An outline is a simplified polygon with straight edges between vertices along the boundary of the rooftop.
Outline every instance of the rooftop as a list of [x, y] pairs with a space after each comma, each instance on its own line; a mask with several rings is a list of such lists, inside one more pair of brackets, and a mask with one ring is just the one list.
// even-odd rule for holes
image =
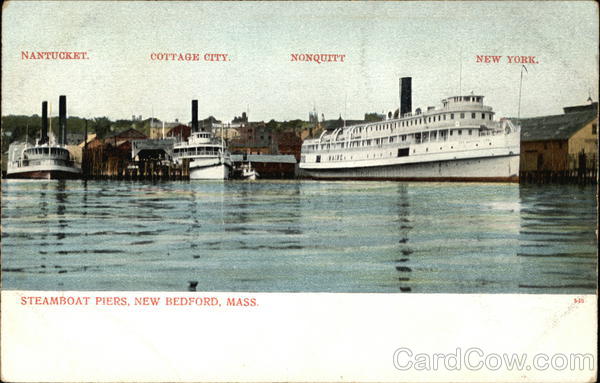
[[522, 119], [520, 120], [521, 128], [521, 141], [527, 141], [561, 140], [568, 139], [579, 130], [592, 121], [597, 118], [598, 104], [594, 103], [589, 105], [565, 108], [565, 114]]
[[135, 129], [131, 128], [124, 131], [119, 132], [115, 132], [107, 136], [106, 138], [115, 139], [113, 138], [120, 139], [127, 138], [146, 139], [147, 137], [146, 135]]

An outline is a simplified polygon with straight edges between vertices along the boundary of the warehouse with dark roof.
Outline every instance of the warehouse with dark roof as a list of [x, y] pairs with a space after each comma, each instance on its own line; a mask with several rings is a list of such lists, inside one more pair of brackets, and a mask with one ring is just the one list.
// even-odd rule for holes
[[520, 168], [521, 176], [526, 178], [533, 173], [545, 173], [563, 177], [578, 171], [586, 171], [597, 168], [598, 152], [598, 137], [597, 133], [598, 111], [598, 102], [592, 104], [563, 108], [565, 114], [523, 119], [520, 121], [521, 127], [521, 155]]

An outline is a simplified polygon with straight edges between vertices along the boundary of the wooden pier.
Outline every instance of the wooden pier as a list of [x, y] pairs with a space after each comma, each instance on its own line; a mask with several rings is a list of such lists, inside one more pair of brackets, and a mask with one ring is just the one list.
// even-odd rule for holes
[[[584, 152], [577, 155], [570, 155], [562, 162], [555, 161], [560, 166], [540, 166], [535, 169], [521, 170], [520, 175], [520, 183], [549, 184], [573, 184], [584, 185], [597, 184], [598, 170], [598, 158], [595, 154], [587, 155]], [[523, 161], [520, 168], [523, 169]]]
[[549, 184], [568, 184], [589, 185], [593, 185], [597, 183], [597, 168], [591, 169], [579, 169], [559, 171], [547, 170], [531, 171], [520, 172], [520, 183]]
[[185, 180], [189, 179], [189, 160], [184, 160], [180, 165], [167, 160], [158, 158], [150, 158], [137, 160], [132, 160], [128, 149], [126, 151], [103, 146], [92, 148], [84, 149], [82, 157], [82, 162], [83, 178], [88, 179], [133, 180]]

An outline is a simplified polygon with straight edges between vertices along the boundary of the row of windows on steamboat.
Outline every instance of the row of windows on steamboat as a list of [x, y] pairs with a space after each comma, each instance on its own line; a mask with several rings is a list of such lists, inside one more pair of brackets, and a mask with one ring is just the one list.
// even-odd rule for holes
[[68, 151], [65, 149], [58, 148], [52, 147], [37, 147], [35, 148], [30, 148], [26, 149], [26, 154], [33, 155], [37, 155], [50, 154], [55, 155], [64, 154]]
[[399, 121], [367, 126], [359, 127], [355, 129], [354, 133], [358, 133], [370, 131], [382, 131], [402, 127], [418, 126], [424, 124], [445, 121], [449, 121], [457, 119], [478, 119], [479, 116], [481, 120], [493, 120], [493, 113], [460, 112], [462, 113], [449, 113], [441, 114], [425, 117], [413, 118], [409, 120]]
[[210, 146], [205, 147], [198, 147], [176, 148], [174, 150], [174, 154], [179, 156], [196, 155], [215, 155], [221, 153], [221, 151], [218, 147]]
[[469, 102], [482, 103], [483, 101], [483, 96], [455, 96], [453, 97], [449, 97], [448, 99], [442, 100], [443, 105], [445, 106], [450, 102]]
[[306, 146], [308, 150], [329, 149], [338, 149], [371, 146], [378, 146], [386, 144], [392, 144], [400, 142], [413, 143], [420, 143], [432, 141], [445, 141], [449, 139], [448, 137], [471, 136], [484, 136], [490, 134], [488, 130], [476, 129], [444, 129], [446, 130], [418, 132], [411, 134], [403, 134], [386, 137], [349, 141], [347, 146], [345, 142], [331, 143], [326, 143]]

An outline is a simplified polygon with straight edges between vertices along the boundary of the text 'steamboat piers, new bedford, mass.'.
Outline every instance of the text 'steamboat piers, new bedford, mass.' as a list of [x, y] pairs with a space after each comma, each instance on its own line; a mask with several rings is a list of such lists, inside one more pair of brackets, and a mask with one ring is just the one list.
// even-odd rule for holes
[[398, 118], [390, 118], [384, 121], [347, 126], [323, 132], [319, 138], [303, 141], [300, 166], [306, 176], [319, 179], [384, 179], [436, 181], [492, 181], [519, 182], [520, 129], [507, 119], [495, 120], [492, 108], [483, 104], [483, 95], [455, 96], [442, 100], [442, 108], [428, 107], [426, 111], [417, 110], [412, 114], [411, 78], [401, 78], [401, 103]]

